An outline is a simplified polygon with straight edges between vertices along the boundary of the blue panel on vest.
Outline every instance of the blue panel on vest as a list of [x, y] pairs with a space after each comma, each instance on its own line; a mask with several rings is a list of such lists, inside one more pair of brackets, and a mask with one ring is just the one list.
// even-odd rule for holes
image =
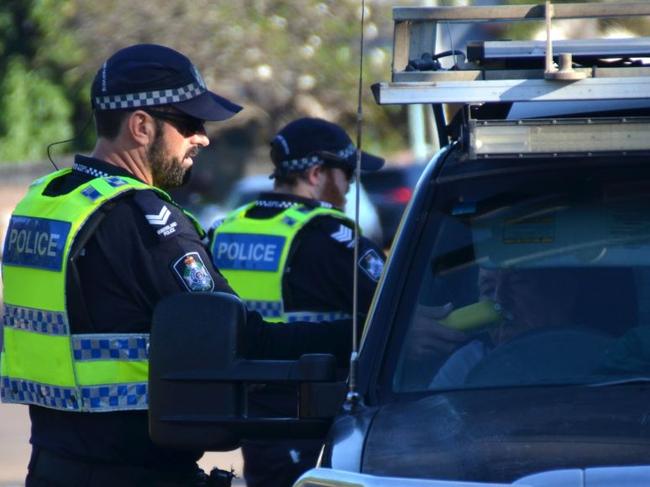
[[19, 266], [36, 268], [57, 271], [61, 270], [65, 245], [71, 225], [69, 222], [22, 216], [12, 216], [6, 236], [3, 256], [5, 264]]
[[268, 235], [246, 234], [224, 234], [218, 233], [213, 250], [213, 261], [218, 269], [261, 271], [274, 272], [278, 270], [280, 260], [285, 242], [285, 237]]
[[96, 200], [102, 196], [102, 194], [93, 187], [89, 186], [80, 192], [86, 197], [92, 201]]

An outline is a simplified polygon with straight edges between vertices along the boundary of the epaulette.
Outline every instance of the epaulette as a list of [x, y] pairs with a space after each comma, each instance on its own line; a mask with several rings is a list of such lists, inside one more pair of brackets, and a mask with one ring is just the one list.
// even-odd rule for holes
[[314, 224], [316, 225], [333, 240], [345, 246], [352, 247], [354, 240], [354, 227], [351, 222], [343, 218], [339, 218], [329, 215], [324, 215], [314, 218]]
[[163, 240], [171, 238], [175, 236], [177, 230], [178, 224], [172, 212], [172, 203], [164, 200], [153, 190], [141, 190], [135, 192], [134, 200], [143, 213], [146, 220], [152, 228], [159, 239]]

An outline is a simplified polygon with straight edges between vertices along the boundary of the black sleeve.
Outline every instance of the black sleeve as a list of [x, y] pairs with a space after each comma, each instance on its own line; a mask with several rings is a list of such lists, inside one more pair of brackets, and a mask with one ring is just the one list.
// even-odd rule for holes
[[352, 340], [352, 320], [342, 320], [320, 323], [309, 322], [275, 323], [265, 322], [257, 312], [248, 311], [244, 340], [245, 346], [244, 355], [252, 359], [283, 360], [298, 359], [302, 354], [315, 353], [329, 353], [334, 355], [337, 359], [339, 366], [345, 366], [349, 360]]
[[134, 249], [141, 259], [146, 260], [145, 268], [151, 273], [148, 277], [149, 282], [158, 288], [161, 296], [180, 291], [191, 292], [204, 292], [217, 291], [234, 293], [225, 280], [211, 264], [209, 255], [196, 228], [180, 209], [174, 205], [163, 200], [154, 191], [138, 191], [133, 198], [135, 204], [133, 222], [140, 235], [138, 248]]
[[[347, 221], [329, 216], [315, 218], [296, 237], [285, 283], [285, 302], [289, 311], [306, 309], [323, 310], [341, 310], [352, 313], [353, 291], [354, 253], [353, 227]], [[378, 281], [382, 272], [385, 258], [383, 252], [370, 240], [361, 236], [359, 248], [359, 258], [357, 262], [359, 281], [359, 313], [364, 316], [367, 312]]]
[[77, 317], [74, 321], [86, 321], [91, 325], [90, 331], [98, 332], [112, 330], [117, 326], [124, 331], [141, 332], [148, 331], [153, 310], [162, 297], [179, 292], [204, 291], [217, 291], [233, 293], [226, 281], [214, 268], [196, 230], [184, 213], [172, 204], [162, 200], [152, 191], [137, 191], [123, 197], [108, 211], [80, 254], [76, 265], [83, 294], [83, 300], [89, 315], [86, 320]]

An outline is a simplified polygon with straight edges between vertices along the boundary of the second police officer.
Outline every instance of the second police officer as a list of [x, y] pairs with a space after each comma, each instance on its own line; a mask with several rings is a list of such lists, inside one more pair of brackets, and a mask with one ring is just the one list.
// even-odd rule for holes
[[[248, 307], [261, 313], [267, 321], [327, 321], [352, 317], [353, 308], [354, 224], [342, 211], [356, 164], [356, 148], [344, 130], [336, 124], [318, 118], [301, 118], [286, 125], [272, 140], [270, 155], [273, 165], [274, 191], [262, 194], [256, 201], [236, 210], [215, 225], [211, 247], [213, 261]], [[320, 449], [321, 440], [289, 440], [283, 441], [251, 441], [243, 443], [244, 473], [248, 487], [271, 485], [290, 486], [301, 473], [314, 466]], [[367, 311], [384, 264], [384, 256], [381, 250], [368, 239], [361, 237], [359, 244], [359, 261], [358, 309], [362, 319]], [[261, 413], [290, 413], [293, 402], [287, 392], [277, 386], [270, 388], [252, 395], [253, 406]], [[362, 152], [361, 170], [375, 171], [383, 167], [384, 159]]]

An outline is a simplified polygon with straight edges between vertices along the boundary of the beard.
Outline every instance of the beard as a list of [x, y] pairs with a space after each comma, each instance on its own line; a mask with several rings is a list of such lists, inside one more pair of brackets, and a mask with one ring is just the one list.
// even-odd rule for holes
[[[147, 152], [147, 157], [151, 166], [153, 185], [159, 188], [166, 190], [182, 186], [189, 181], [191, 174], [191, 166], [184, 169], [181, 158], [169, 156], [165, 146], [162, 134], [161, 126], [157, 131], [154, 140], [149, 148]], [[187, 152], [186, 157], [194, 157], [199, 150], [193, 149]]]
[[334, 176], [330, 170], [326, 168], [326, 177], [321, 198], [320, 199], [331, 204], [336, 208], [343, 210], [345, 206], [346, 200], [345, 195], [335, 183]]

